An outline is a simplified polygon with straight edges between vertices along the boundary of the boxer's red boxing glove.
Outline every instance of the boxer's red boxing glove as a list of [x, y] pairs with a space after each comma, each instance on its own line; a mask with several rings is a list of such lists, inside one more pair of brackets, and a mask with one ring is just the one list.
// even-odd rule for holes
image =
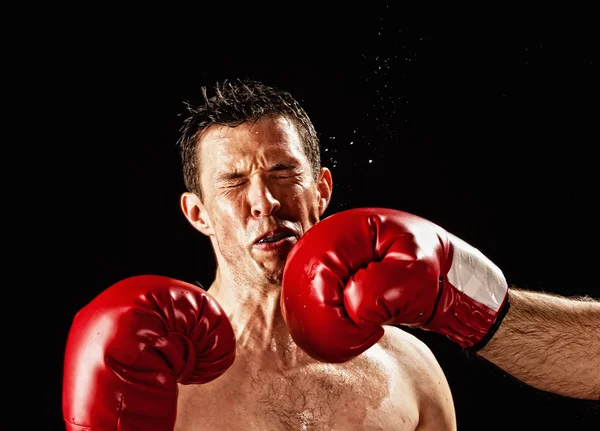
[[65, 357], [63, 387], [63, 416], [68, 430], [121, 430], [165, 431], [174, 429], [179, 384], [200, 384], [212, 381], [223, 374], [233, 363], [235, 356], [235, 336], [229, 319], [216, 301], [204, 290], [188, 283], [161, 276], [144, 275], [125, 279], [108, 288], [77, 313], [68, 336]]
[[445, 335], [462, 347], [478, 349], [489, 339], [501, 321], [508, 307], [508, 287], [501, 270], [479, 251], [430, 221], [398, 210], [379, 208], [358, 208], [337, 213], [319, 222], [303, 235], [288, 255], [283, 277], [281, 304], [283, 316], [295, 342], [312, 357], [325, 362], [344, 362], [360, 354], [374, 344], [384, 334], [381, 325], [390, 324], [418, 327]]

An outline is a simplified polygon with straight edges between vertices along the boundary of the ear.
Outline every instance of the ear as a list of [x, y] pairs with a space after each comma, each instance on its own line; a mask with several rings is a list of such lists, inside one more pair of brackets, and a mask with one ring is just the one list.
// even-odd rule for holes
[[319, 179], [317, 185], [317, 190], [319, 202], [318, 201], [319, 216], [322, 216], [327, 208], [331, 198], [332, 192], [332, 177], [331, 173], [329, 169], [325, 167], [320, 169]]
[[212, 223], [205, 207], [199, 197], [195, 193], [186, 192], [181, 195], [180, 204], [182, 210], [186, 218], [194, 228], [205, 235], [210, 236], [214, 234]]

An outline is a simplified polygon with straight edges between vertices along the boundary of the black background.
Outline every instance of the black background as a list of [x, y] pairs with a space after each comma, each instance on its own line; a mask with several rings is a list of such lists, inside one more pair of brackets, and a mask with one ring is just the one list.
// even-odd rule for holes
[[[173, 15], [89, 11], [56, 22], [34, 41], [22, 75], [29, 84], [31, 106], [23, 115], [30, 127], [43, 125], [45, 134], [24, 133], [35, 144], [23, 147], [42, 156], [43, 174], [27, 195], [27, 215], [41, 260], [32, 267], [45, 266], [44, 292], [39, 303], [52, 304], [42, 337], [48, 384], [40, 385], [49, 397], [40, 403], [50, 429], [62, 429], [60, 400], [63, 349], [70, 323], [77, 310], [115, 281], [134, 274], [155, 273], [209, 285], [214, 273], [214, 259], [208, 240], [190, 228], [180, 211], [178, 199], [184, 188], [175, 144], [185, 101], [200, 101], [200, 87], [227, 78], [254, 78], [286, 89], [302, 102], [321, 135], [323, 163], [333, 169], [334, 191], [329, 213], [360, 206], [394, 207], [429, 218], [483, 251], [502, 268], [509, 282], [520, 287], [570, 295], [600, 296], [596, 272], [596, 168], [598, 81], [594, 27], [587, 24], [590, 11], [578, 11], [574, 17], [557, 14], [550, 19], [535, 14], [518, 20], [487, 11], [457, 11], [414, 22], [407, 11], [385, 5], [317, 14], [290, 4], [292, 10], [274, 16], [267, 9], [231, 16], [232, 5], [217, 11], [179, 11]], [[414, 332], [430, 346], [442, 364], [453, 391], [460, 430], [493, 429], [597, 429], [600, 413], [595, 403], [568, 399], [529, 388], [484, 361], [468, 360], [453, 345], [435, 334]]]

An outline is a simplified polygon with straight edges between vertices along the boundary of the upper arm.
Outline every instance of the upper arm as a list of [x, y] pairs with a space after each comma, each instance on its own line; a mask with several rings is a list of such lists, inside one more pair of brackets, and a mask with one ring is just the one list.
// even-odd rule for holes
[[412, 335], [396, 327], [386, 327], [386, 334], [391, 343], [391, 349], [403, 368], [408, 368], [415, 390], [419, 411], [419, 424], [417, 429], [423, 431], [429, 430], [444, 431], [449, 430], [453, 431], [457, 429], [455, 409], [452, 394], [444, 372], [433, 353], [426, 344]]

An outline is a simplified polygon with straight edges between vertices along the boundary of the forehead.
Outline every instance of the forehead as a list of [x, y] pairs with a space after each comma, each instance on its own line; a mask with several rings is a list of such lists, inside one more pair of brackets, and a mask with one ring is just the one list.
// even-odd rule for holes
[[284, 117], [272, 118], [268, 117], [252, 122], [243, 123], [234, 127], [217, 125], [211, 126], [200, 140], [200, 152], [203, 168], [218, 168], [224, 165], [237, 164], [254, 160], [281, 158], [292, 158], [301, 161], [307, 161], [301, 146], [301, 139], [294, 123]]

